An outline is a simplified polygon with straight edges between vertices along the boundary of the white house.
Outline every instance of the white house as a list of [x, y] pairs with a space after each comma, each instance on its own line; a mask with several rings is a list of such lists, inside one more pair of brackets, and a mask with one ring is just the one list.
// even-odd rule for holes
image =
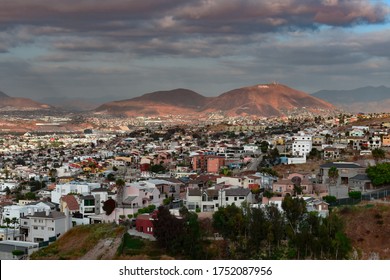
[[250, 189], [244, 188], [237, 186], [232, 187], [219, 189], [211, 188], [205, 190], [199, 189], [187, 189], [186, 198], [185, 202], [186, 206], [189, 210], [194, 211], [198, 209], [202, 212], [212, 212], [217, 211], [219, 207], [223, 207], [234, 204], [239, 207], [241, 207], [242, 203], [246, 202], [249, 204], [253, 203], [253, 198]]
[[256, 145], [250, 144], [247, 145], [244, 145], [243, 148], [245, 152], [254, 153], [260, 148]]
[[301, 133], [300, 134], [293, 137], [292, 151], [292, 155], [295, 156], [300, 156], [307, 155], [312, 149], [312, 136]]
[[3, 226], [5, 223], [6, 218], [9, 218], [11, 221], [14, 217], [15, 218], [19, 221], [20, 218], [29, 215], [33, 214], [34, 212], [43, 211], [47, 211], [45, 210], [51, 211], [51, 207], [48, 204], [42, 203], [34, 205], [14, 205], [4, 206], [3, 211], [2, 220], [1, 222]]
[[0, 182], [0, 192], [4, 192], [7, 187], [8, 187], [10, 191], [11, 190], [15, 188], [17, 186], [17, 182], [15, 181], [4, 181]]
[[55, 212], [44, 211], [42, 212], [35, 212], [34, 214], [26, 216], [21, 218], [21, 230], [25, 230], [24, 231], [26, 235], [26, 240], [32, 242], [36, 242], [53, 241], [61, 235], [70, 229], [72, 225], [70, 217], [64, 213], [55, 211]]
[[90, 194], [91, 190], [101, 187], [100, 183], [75, 182], [69, 182], [71, 183], [61, 184], [57, 184], [55, 188], [51, 193], [51, 201], [55, 203], [59, 203], [61, 197], [70, 193], [77, 194], [81, 194], [85, 195]]
[[222, 184], [232, 186], [242, 186], [244, 185], [244, 181], [243, 178], [239, 177], [231, 177], [223, 176], [219, 178], [217, 178], [216, 183], [218, 184]]

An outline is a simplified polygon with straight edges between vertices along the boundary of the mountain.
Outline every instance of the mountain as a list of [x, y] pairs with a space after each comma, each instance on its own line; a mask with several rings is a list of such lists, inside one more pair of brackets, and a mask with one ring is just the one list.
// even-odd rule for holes
[[263, 84], [241, 88], [226, 92], [217, 97], [205, 97], [195, 92], [185, 89], [177, 89], [169, 91], [159, 91], [146, 94], [142, 96], [126, 100], [110, 102], [98, 107], [95, 111], [102, 113], [120, 114], [124, 114], [128, 116], [157, 115], [203, 114], [215, 112], [221, 112], [229, 116], [251, 115], [264, 116], [281, 116], [297, 110], [301, 112], [307, 111], [316, 112], [327, 110], [335, 110], [334, 106], [324, 101], [305, 93], [280, 84]]
[[104, 101], [102, 102], [98, 102], [100, 101], [95, 98], [85, 98], [81, 97], [81, 98], [59, 97], [47, 97], [37, 100], [40, 102], [51, 105], [57, 109], [64, 111], [71, 112], [78, 112], [89, 111], [94, 109], [98, 106], [104, 103]]
[[203, 109], [205, 111], [222, 111], [229, 116], [244, 115], [275, 116], [281, 116], [297, 110], [303, 111], [305, 110], [315, 112], [319, 110], [335, 110], [334, 106], [322, 100], [309, 95], [309, 94], [291, 88], [281, 84], [260, 84], [256, 85], [232, 90], [224, 93], [209, 102]]
[[52, 107], [46, 104], [40, 103], [28, 98], [24, 98], [12, 97], [9, 96], [3, 92], [0, 91], [0, 110], [31, 110], [48, 109]]
[[390, 88], [383, 86], [375, 87], [369, 86], [350, 90], [321, 90], [311, 95], [324, 100], [341, 107], [346, 110], [352, 112], [382, 112], [387, 111], [390, 106]]
[[210, 99], [188, 89], [173, 89], [175, 90], [163, 91], [159, 91], [145, 94], [139, 97], [106, 103], [98, 107], [95, 111], [103, 113], [118, 114], [124, 114], [128, 116], [157, 115], [176, 115], [194, 113], [200, 110]]

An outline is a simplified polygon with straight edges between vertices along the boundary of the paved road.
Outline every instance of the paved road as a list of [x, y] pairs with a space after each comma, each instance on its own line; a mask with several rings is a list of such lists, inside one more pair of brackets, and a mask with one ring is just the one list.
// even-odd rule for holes
[[252, 171], [257, 171], [257, 168], [260, 163], [262, 159], [262, 156], [257, 157], [259, 158], [254, 158], [249, 164], [245, 170]]

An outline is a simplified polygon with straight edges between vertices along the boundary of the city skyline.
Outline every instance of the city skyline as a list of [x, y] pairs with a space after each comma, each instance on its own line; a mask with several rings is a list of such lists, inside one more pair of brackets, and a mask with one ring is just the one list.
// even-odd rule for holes
[[303, 1], [298, 0], [278, 1], [195, 1], [166, 0], [162, 1], [73, 1], [69, 2], [40, 0], [31, 4], [26, 1], [0, 1], [0, 90], [12, 96], [27, 97], [39, 100], [51, 98], [76, 97], [103, 98], [109, 96], [110, 100], [130, 98], [149, 92], [185, 87], [207, 96], [214, 96], [231, 89], [261, 83], [276, 81], [310, 93], [323, 89], [351, 89], [369, 85], [376, 86], [390, 86], [388, 79], [390, 72], [388, 45], [390, 36], [389, 13], [389, 1], [346, 0]]

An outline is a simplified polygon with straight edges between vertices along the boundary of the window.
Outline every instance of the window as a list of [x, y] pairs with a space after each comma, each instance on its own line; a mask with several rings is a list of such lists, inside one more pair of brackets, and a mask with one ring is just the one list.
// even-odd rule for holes
[[234, 197], [234, 201], [237, 201], [237, 197]]
[[34, 226], [33, 229], [36, 230], [39, 228], [36, 226]]
[[229, 197], [226, 197], [226, 201], [230, 200], [229, 199]]
[[240, 201], [241, 200], [245, 199], [245, 197], [239, 197]]

